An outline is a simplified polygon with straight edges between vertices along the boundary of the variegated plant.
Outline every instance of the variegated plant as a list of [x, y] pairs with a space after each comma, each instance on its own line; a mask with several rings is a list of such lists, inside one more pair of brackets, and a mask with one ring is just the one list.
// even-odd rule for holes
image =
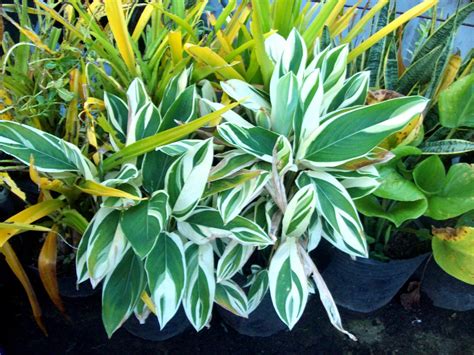
[[[344, 252], [357, 257], [368, 257], [368, 249], [362, 225], [353, 200], [367, 195], [379, 187], [378, 173], [374, 164], [392, 158], [386, 142], [423, 113], [428, 101], [422, 97], [403, 97], [365, 107], [369, 81], [369, 72], [361, 72], [346, 79], [348, 46], [321, 48], [317, 41], [313, 53], [308, 53], [303, 38], [293, 29], [287, 40], [276, 34], [266, 39], [266, 51], [275, 64], [268, 93], [243, 81], [233, 79], [220, 83], [225, 95], [241, 102], [242, 109], [238, 113], [233, 111], [224, 114], [225, 122], [217, 126], [217, 139], [229, 148], [217, 156], [220, 160], [211, 173], [211, 186], [221, 187], [225, 191], [218, 191], [212, 203], [216, 207], [214, 220], [229, 227], [238, 216], [244, 216], [261, 227], [275, 243], [269, 252], [261, 250], [268, 262], [259, 268], [253, 267], [254, 273], [249, 282], [249, 301], [247, 310], [254, 310], [269, 288], [275, 309], [283, 322], [291, 329], [301, 317], [313, 282], [318, 289], [322, 300], [334, 325], [343, 331], [337, 309], [325, 285], [308, 253], [316, 247], [322, 237]], [[229, 280], [247, 259], [252, 251], [236, 244], [232, 237], [225, 246], [217, 245], [215, 249], [221, 251], [218, 270], [218, 280]], [[200, 217], [193, 226], [186, 225], [186, 230], [196, 232], [196, 243], [213, 242], [217, 227]], [[254, 171], [261, 173], [232, 188], [236, 179]], [[235, 300], [229, 300], [229, 308], [238, 313], [240, 293], [235, 292]], [[204, 100], [211, 108], [218, 109], [221, 105]]]

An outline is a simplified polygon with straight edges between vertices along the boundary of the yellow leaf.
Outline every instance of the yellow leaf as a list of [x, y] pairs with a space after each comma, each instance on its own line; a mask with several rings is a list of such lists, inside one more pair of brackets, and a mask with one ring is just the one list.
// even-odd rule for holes
[[122, 0], [105, 0], [105, 9], [108, 21], [119, 51], [127, 67], [133, 75], [137, 75], [135, 58], [130, 39], [130, 37], [122, 8]]
[[0, 222], [0, 230], [11, 229], [13, 228], [18, 230], [22, 232], [26, 231], [30, 231], [47, 232], [51, 230], [50, 228], [25, 223], [9, 222]]
[[10, 110], [13, 103], [8, 94], [6, 90], [0, 89], [0, 120], [12, 120], [13, 116], [12, 115], [9, 111]]
[[143, 10], [143, 11], [136, 25], [132, 34], [132, 39], [136, 42], [138, 41], [145, 28], [146, 25], [151, 17], [153, 13], [156, 9], [156, 5], [152, 3], [148, 3]]
[[183, 56], [182, 35], [180, 31], [171, 31], [168, 35], [168, 40], [170, 45], [171, 53], [173, 61], [175, 64], [182, 60]]
[[448, 64], [448, 65], [444, 73], [442, 81], [439, 87], [435, 96], [435, 97], [442, 91], [449, 87], [454, 81], [455, 80], [462, 63], [462, 59], [460, 55], [456, 54], [452, 54], [450, 58]]
[[156, 308], [152, 300], [146, 291], [144, 291], [141, 296], [142, 301], [143, 301], [150, 310], [152, 313], [156, 315]]
[[85, 193], [96, 196], [124, 198], [134, 200], [142, 200], [146, 199], [131, 194], [121, 190], [106, 186], [91, 180], [87, 180], [87, 181], [76, 187], [80, 190]]
[[[24, 223], [29, 224], [34, 222], [56, 211], [65, 204], [63, 201], [56, 199], [52, 200], [48, 200], [38, 203], [27, 208], [12, 216], [5, 221], [6, 222]], [[7, 229], [0, 229], [0, 248], [13, 236], [22, 231], [14, 227]]]
[[347, 29], [350, 23], [357, 12], [358, 8], [358, 4], [359, 5], [361, 0], [360, 0], [345, 12], [338, 20], [334, 22], [330, 28], [331, 37], [333, 37], [333, 38], [338, 35], [346, 29]]
[[50, 232], [47, 234], [40, 253], [38, 261], [38, 267], [41, 280], [46, 291], [51, 300], [61, 313], [65, 314], [65, 310], [59, 292], [56, 269], [57, 257], [57, 233], [58, 229], [57, 225], [54, 225]]
[[9, 188], [11, 192], [12, 192], [22, 200], [24, 201], [26, 200], [26, 196], [24, 192], [18, 187], [13, 179], [9, 176], [7, 172], [0, 172], [0, 185], [6, 184]]
[[14, 251], [8, 242], [5, 242], [1, 248], [0, 246], [0, 251], [5, 257], [5, 259], [10, 268], [22, 285], [27, 295], [32, 309], [33, 315], [38, 326], [42, 330], [45, 335], [47, 335], [46, 329], [42, 321], [41, 315], [41, 311], [36, 295], [29, 279], [19, 260]]

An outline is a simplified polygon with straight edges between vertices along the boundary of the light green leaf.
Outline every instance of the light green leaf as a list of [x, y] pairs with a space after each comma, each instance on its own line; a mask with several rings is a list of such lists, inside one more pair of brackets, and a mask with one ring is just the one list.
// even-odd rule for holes
[[469, 127], [474, 128], [474, 73], [456, 81], [440, 94], [439, 99], [439, 116], [441, 125], [448, 128]]
[[369, 86], [369, 80], [370, 74], [367, 70], [363, 72], [360, 72], [354, 75], [345, 81], [343, 86], [337, 93], [332, 100], [327, 109], [327, 112], [332, 112], [341, 109], [361, 105], [365, 103]]
[[417, 164], [413, 172], [413, 178], [416, 185], [424, 192], [428, 194], [434, 194], [440, 192], [443, 187], [445, 183], [446, 177], [446, 172], [443, 163], [439, 157], [435, 155], [428, 158]]

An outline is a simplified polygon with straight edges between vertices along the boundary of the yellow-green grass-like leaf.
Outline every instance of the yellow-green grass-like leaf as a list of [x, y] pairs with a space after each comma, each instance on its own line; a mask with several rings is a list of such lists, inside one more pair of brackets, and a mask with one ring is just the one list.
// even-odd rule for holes
[[474, 227], [465, 226], [454, 228], [434, 228], [432, 232], [434, 236], [432, 240], [433, 256], [440, 267], [446, 272], [452, 276], [468, 284], [474, 285]]
[[161, 329], [163, 329], [176, 313], [180, 306], [186, 282], [186, 266], [184, 254], [184, 246], [180, 236], [175, 233], [170, 233], [164, 232], [159, 234], [156, 241], [145, 262], [145, 268], [152, 299], [155, 306], [155, 310]]

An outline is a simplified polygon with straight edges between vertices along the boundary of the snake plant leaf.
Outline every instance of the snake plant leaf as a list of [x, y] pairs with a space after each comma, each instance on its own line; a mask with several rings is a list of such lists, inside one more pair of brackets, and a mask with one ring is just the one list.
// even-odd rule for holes
[[230, 280], [225, 280], [220, 282], [216, 284], [215, 302], [228, 311], [238, 316], [246, 318], [248, 317], [248, 301], [247, 297], [244, 292], [234, 281]]
[[214, 273], [214, 258], [212, 246], [209, 244], [197, 245], [192, 242], [188, 242], [185, 246], [186, 274], [186, 285], [183, 300], [183, 304], [185, 312], [189, 320], [196, 330], [199, 331], [207, 325], [211, 319], [212, 311], [215, 295], [216, 285]]
[[184, 246], [180, 236], [175, 233], [164, 232], [158, 235], [156, 242], [145, 261], [145, 268], [152, 299], [156, 308], [156, 312], [161, 330], [173, 318], [180, 306], [186, 282], [186, 266], [184, 254]]
[[311, 183], [299, 189], [295, 195], [293, 196], [288, 205], [282, 220], [282, 237], [300, 237], [307, 229], [316, 206], [316, 194], [315, 189]]
[[120, 211], [107, 208], [101, 208], [96, 214], [86, 230], [85, 234], [89, 234], [86, 254], [88, 278], [90, 278], [93, 288], [116, 267], [123, 257], [129, 246], [120, 225]]
[[447, 140], [424, 142], [418, 147], [422, 150], [423, 154], [429, 155], [434, 154], [439, 155], [460, 154], [469, 152], [474, 151], [474, 143], [466, 140], [456, 139], [445, 139]]
[[217, 282], [220, 282], [232, 278], [237, 272], [241, 270], [244, 265], [248, 260], [252, 254], [256, 247], [241, 244], [235, 240], [231, 240], [224, 250], [223, 254], [219, 259], [216, 272]]
[[294, 73], [290, 72], [283, 76], [275, 83], [275, 87], [270, 91], [272, 107], [271, 114], [271, 125], [273, 131], [282, 135], [289, 136], [293, 123], [294, 117], [298, 109], [300, 102], [297, 78]]
[[343, 86], [337, 93], [332, 100], [327, 109], [327, 112], [331, 112], [335, 111], [339, 109], [348, 108], [355, 106], [362, 105], [365, 103], [368, 91], [369, 85], [369, 78], [370, 74], [367, 70], [363, 72], [360, 72], [354, 75], [345, 81]]
[[216, 165], [211, 169], [211, 174], [208, 181], [214, 181], [226, 178], [248, 167], [257, 161], [256, 160], [255, 156], [246, 153], [238, 149], [235, 149], [222, 154], [220, 157], [223, 159]]
[[280, 135], [266, 129], [260, 127], [244, 128], [231, 123], [225, 123], [218, 126], [217, 129], [219, 135], [224, 141], [230, 145], [256, 157], [264, 161], [271, 163], [273, 160], [273, 149]]
[[182, 235], [196, 243], [201, 244], [207, 244], [211, 238], [230, 238], [235, 240], [244, 245], [264, 247], [274, 243], [274, 241], [254, 222], [246, 218], [239, 216], [225, 224], [220, 214], [217, 210], [210, 208], [201, 208], [196, 210], [184, 221], [178, 222], [178, 229]]
[[304, 164], [312, 168], [334, 167], [367, 155], [371, 151], [383, 140], [404, 127], [413, 119], [423, 113], [429, 101], [422, 97], [404, 97], [386, 101], [373, 105], [360, 107], [338, 113], [323, 122], [300, 147], [296, 157]]
[[122, 213], [120, 224], [123, 232], [135, 252], [141, 259], [145, 258], [152, 249], [156, 242], [160, 233], [166, 226], [170, 214], [170, 209], [168, 203], [168, 195], [163, 191], [156, 191], [149, 199], [141, 202], [137, 205], [129, 208]]
[[450, 128], [467, 127], [474, 128], [474, 73], [456, 81], [440, 94], [439, 99], [439, 116], [441, 125]]
[[[114, 129], [116, 134], [110, 136], [111, 143], [114, 148], [117, 152], [119, 149], [119, 145], [122, 144], [122, 145], [126, 143], [127, 128], [128, 120], [128, 108], [127, 103], [117, 96], [106, 92], [104, 94], [104, 102], [107, 114], [107, 118], [109, 122]], [[116, 143], [115, 139], [120, 140]]]
[[[386, 39], [386, 35], [383, 38], [372, 46], [368, 52], [368, 55], [366, 67], [370, 74], [370, 87], [378, 87], [380, 83], [378, 83], [378, 79], [380, 75], [383, 65], [383, 61]], [[373, 32], [375, 33], [379, 31], [386, 26], [387, 26], [390, 20], [389, 16], [389, 12], [390, 4], [387, 4], [380, 9], [377, 21], [376, 26]]]
[[225, 224], [226, 224], [238, 216], [243, 209], [260, 194], [270, 178], [270, 173], [262, 171], [259, 175], [240, 184], [232, 189], [230, 189], [218, 194], [216, 204]]
[[97, 173], [94, 166], [81, 152], [76, 146], [52, 135], [29, 126], [11, 121], [0, 121], [0, 150], [14, 157], [26, 165], [29, 165], [32, 155], [35, 162], [35, 167], [38, 171], [43, 172], [59, 177], [68, 176], [68, 173], [79, 173], [89, 180], [93, 180]]
[[169, 196], [169, 202], [172, 209], [172, 213], [175, 218], [179, 220], [184, 220], [193, 210], [197, 205], [204, 191], [213, 161], [213, 150], [212, 139], [208, 139], [196, 145], [191, 148], [171, 165], [167, 173], [165, 180], [165, 189]]
[[102, 297], [102, 320], [107, 333], [110, 338], [113, 334], [129, 317], [132, 313], [140, 299], [141, 294], [145, 288], [146, 282], [144, 269], [141, 261], [134, 253], [130, 249], [124, 256], [110, 275], [105, 279]]
[[465, 226], [454, 228], [445, 228], [433, 229], [433, 233], [432, 246], [434, 259], [443, 270], [452, 276], [470, 285], [474, 285], [474, 227]]
[[268, 270], [266, 269], [257, 269], [253, 274], [249, 283], [250, 285], [248, 293], [248, 312], [249, 314], [255, 310], [260, 304], [267, 292], [269, 287], [269, 283]]
[[166, 113], [160, 126], [160, 130], [161, 132], [166, 130], [177, 126], [179, 122], [184, 123], [188, 122], [192, 120], [196, 117], [197, 110], [197, 101], [198, 97], [195, 84], [186, 88], [175, 100]]
[[249, 84], [243, 81], [235, 79], [232, 79], [221, 83], [221, 87], [226, 94], [232, 98], [237, 101], [242, 100], [241, 105], [246, 108], [252, 111], [256, 112], [261, 110], [271, 112], [271, 107], [269, 101], [268, 95]]
[[287, 238], [278, 248], [271, 260], [269, 270], [269, 287], [272, 300], [275, 309], [279, 317], [291, 330], [301, 317], [307, 302], [308, 294], [308, 282], [302, 261], [298, 253], [297, 238]]
[[327, 240], [344, 252], [355, 256], [368, 257], [368, 249], [363, 228], [353, 201], [344, 187], [338, 180], [327, 172], [308, 171], [301, 174], [297, 180], [297, 185], [301, 188], [306, 185], [313, 184], [316, 194], [316, 211], [330, 228], [325, 229], [332, 232], [324, 234]]
[[413, 177], [414, 181], [418, 188], [422, 190], [425, 194], [435, 194], [441, 191], [445, 183], [446, 179], [446, 173], [444, 165], [442, 161], [439, 157], [435, 155], [428, 158], [417, 164], [413, 172]]
[[428, 208], [424, 215], [437, 220], [441, 220], [453, 218], [474, 209], [474, 164], [459, 163], [451, 166], [446, 176], [446, 181], [442, 189], [439, 193], [428, 197]]

